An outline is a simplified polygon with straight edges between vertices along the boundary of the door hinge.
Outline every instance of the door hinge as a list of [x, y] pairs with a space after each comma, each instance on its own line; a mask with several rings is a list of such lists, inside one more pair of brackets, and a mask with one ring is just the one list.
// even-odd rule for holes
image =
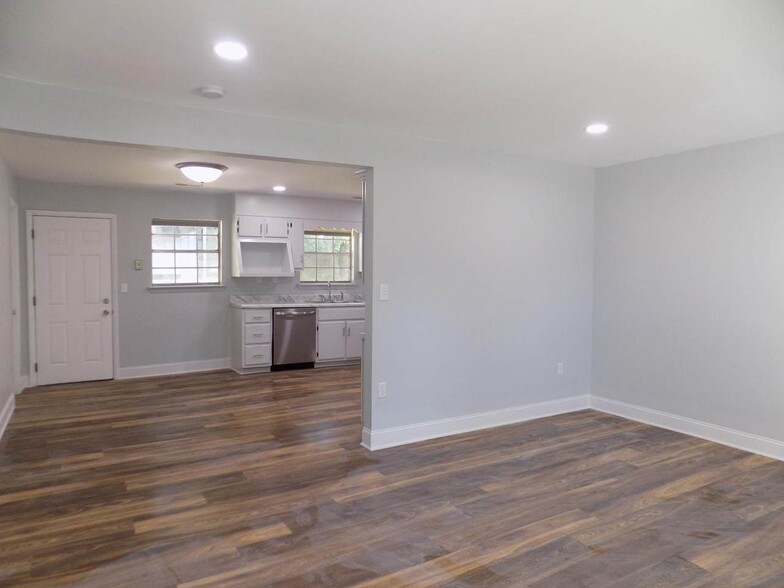
[[34, 371], [37, 372], [38, 372], [38, 365], [37, 361], [34, 365]]

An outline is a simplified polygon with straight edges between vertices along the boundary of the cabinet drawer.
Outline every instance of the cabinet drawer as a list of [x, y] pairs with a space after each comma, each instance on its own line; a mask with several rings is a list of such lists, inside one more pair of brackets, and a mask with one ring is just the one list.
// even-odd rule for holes
[[245, 309], [243, 312], [243, 318], [245, 323], [269, 323], [271, 319], [271, 309]]
[[271, 344], [261, 344], [259, 345], [244, 345], [244, 366], [250, 366], [267, 365], [271, 364]]
[[320, 307], [318, 310], [318, 320], [356, 320], [365, 318], [365, 307], [327, 307], [329, 308]]
[[244, 344], [252, 344], [271, 343], [271, 323], [251, 323], [244, 326]]

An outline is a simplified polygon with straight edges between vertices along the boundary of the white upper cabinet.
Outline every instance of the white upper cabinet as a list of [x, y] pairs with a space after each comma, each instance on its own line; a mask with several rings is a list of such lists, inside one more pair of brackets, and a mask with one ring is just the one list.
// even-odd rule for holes
[[294, 267], [294, 269], [304, 269], [304, 221], [301, 219], [290, 219], [289, 224], [289, 235], [291, 246], [291, 250]]
[[244, 215], [237, 215], [235, 223], [236, 230], [232, 245], [232, 277], [290, 277], [295, 276], [289, 238], [290, 219]]
[[288, 238], [290, 225], [289, 219], [270, 217], [266, 217], [265, 219], [264, 237], [269, 238]]
[[250, 216], [237, 216], [237, 236], [242, 237], [264, 237], [264, 225], [265, 221], [264, 217]]
[[289, 232], [290, 224], [289, 219], [273, 217], [265, 217], [242, 215], [237, 217], [237, 237], [273, 238], [284, 239], [289, 238]]

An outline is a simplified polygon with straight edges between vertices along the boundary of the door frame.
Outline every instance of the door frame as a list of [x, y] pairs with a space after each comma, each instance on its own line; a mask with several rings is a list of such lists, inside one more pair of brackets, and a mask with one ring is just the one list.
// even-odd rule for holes
[[112, 213], [94, 213], [36, 210], [26, 210], [27, 287], [27, 304], [29, 352], [29, 383], [31, 387], [37, 385], [37, 374], [34, 367], [37, 361], [36, 319], [33, 298], [35, 290], [34, 244], [32, 236], [33, 222], [35, 216], [61, 217], [95, 219], [110, 219], [110, 228], [111, 268], [110, 272], [112, 287], [112, 350], [113, 356], [112, 379], [116, 379], [119, 372], [119, 322], [118, 317], [119, 297], [118, 271], [117, 222], [117, 215]]
[[22, 339], [21, 316], [21, 288], [20, 265], [21, 259], [19, 237], [19, 209], [17, 201], [12, 197], [10, 201], [10, 232], [11, 275], [12, 325], [12, 337], [13, 379], [15, 388], [14, 393], [19, 394], [26, 386], [26, 382], [21, 373], [22, 367], [21, 359]]

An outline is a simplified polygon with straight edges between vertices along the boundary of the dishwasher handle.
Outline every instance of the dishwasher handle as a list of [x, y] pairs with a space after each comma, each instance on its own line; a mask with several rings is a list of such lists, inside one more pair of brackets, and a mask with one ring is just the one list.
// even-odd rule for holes
[[288, 317], [311, 316], [316, 314], [316, 308], [305, 308], [303, 309], [276, 309], [274, 312], [274, 316], [287, 318]]

